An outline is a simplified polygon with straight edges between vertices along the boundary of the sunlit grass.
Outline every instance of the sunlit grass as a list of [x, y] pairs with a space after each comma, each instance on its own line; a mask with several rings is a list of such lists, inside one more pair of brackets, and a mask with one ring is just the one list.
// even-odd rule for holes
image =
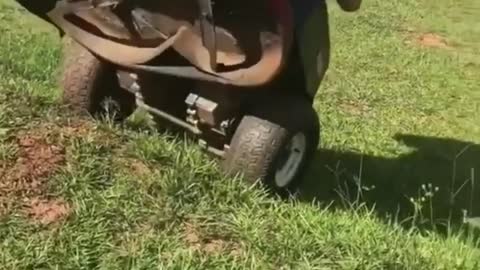
[[[433, 18], [416, 16], [429, 13], [422, 4], [415, 1], [397, 2], [373, 1], [366, 3], [363, 13], [347, 16], [334, 9], [332, 13], [333, 59], [327, 80], [319, 93], [315, 105], [321, 115], [324, 138], [304, 196], [305, 202], [286, 202], [267, 196], [261, 190], [238, 179], [227, 178], [220, 173], [215, 162], [191, 142], [159, 133], [144, 122], [148, 120], [139, 113], [124, 126], [113, 125], [109, 120], [86, 123], [70, 116], [57, 102], [56, 75], [59, 41], [54, 32], [36, 32], [36, 20], [4, 6], [5, 1], [1, 0], [0, 56], [0, 169], [15, 160], [17, 149], [14, 135], [23, 130], [29, 130], [65, 147], [65, 163], [49, 179], [45, 196], [65, 199], [71, 210], [67, 218], [49, 226], [36, 223], [23, 212], [21, 201], [15, 202], [15, 209], [0, 218], [0, 267], [6, 269], [280, 269], [480, 269], [480, 253], [475, 238], [465, 230], [452, 230], [443, 235], [435, 230], [421, 230], [418, 226], [437, 222], [451, 212], [462, 217], [462, 209], [467, 209], [469, 218], [475, 216], [477, 210], [468, 207], [479, 199], [472, 193], [479, 150], [475, 145], [467, 148], [468, 142], [480, 141], [478, 95], [474, 91], [479, 79], [461, 68], [462, 62], [446, 51], [425, 49], [403, 43], [409, 37], [402, 31], [409, 25], [416, 29], [435, 31], [457, 40], [472, 34], [466, 27], [453, 34], [454, 28], [440, 27]], [[328, 206], [332, 198], [342, 202], [342, 207]], [[392, 137], [399, 133], [404, 134], [400, 143]], [[436, 13], [448, 7], [441, 1]], [[474, 25], [476, 16], [464, 18]], [[448, 199], [456, 193], [453, 207]], [[459, 50], [466, 60], [469, 51]], [[403, 217], [396, 210], [400, 204]], [[72, 129], [76, 122], [81, 128]], [[436, 192], [430, 197], [430, 188]]]

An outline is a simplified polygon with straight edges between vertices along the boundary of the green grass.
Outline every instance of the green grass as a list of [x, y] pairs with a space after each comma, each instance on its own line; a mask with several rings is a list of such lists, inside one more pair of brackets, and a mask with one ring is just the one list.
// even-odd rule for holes
[[[361, 13], [351, 16], [336, 12], [332, 16], [333, 54], [332, 66], [316, 100], [323, 127], [323, 145], [318, 154], [318, 166], [312, 173], [308, 198], [317, 197], [327, 200], [338, 195], [329, 191], [338, 184], [356, 186], [360, 178], [364, 187], [376, 186], [374, 190], [364, 193], [364, 198], [383, 212], [390, 213], [395, 211], [399, 203], [408, 217], [412, 209], [409, 197], [417, 197], [421, 185], [430, 183], [440, 188], [434, 199], [434, 215], [436, 220], [461, 215], [463, 209], [467, 209], [470, 215], [480, 215], [479, 207], [471, 208], [470, 204], [479, 205], [479, 196], [472, 198], [468, 188], [461, 189], [452, 203], [451, 193], [456, 193], [467, 180], [469, 188], [475, 180], [471, 173], [480, 169], [478, 161], [480, 136], [479, 79], [477, 75], [480, 70], [478, 51], [480, 42], [478, 33], [480, 27], [477, 18], [480, 13], [480, 5], [475, 1], [443, 1], [408, 1], [385, 3], [378, 1], [367, 1]], [[443, 36], [453, 49], [422, 48], [414, 43], [416, 36], [431, 32]], [[480, 190], [478, 183], [474, 188], [477, 195]]]
[[[38, 19], [23, 14], [12, 5], [1, 0], [0, 79], [0, 168], [10, 166], [19, 150], [14, 137], [24, 131], [34, 132], [51, 143], [66, 148], [65, 163], [46, 183], [46, 193], [50, 199], [63, 198], [71, 208], [67, 218], [51, 225], [40, 225], [24, 214], [21, 202], [15, 202], [9, 212], [0, 218], [0, 267], [6, 269], [358, 269], [479, 269], [480, 253], [473, 237], [463, 230], [442, 234], [435, 230], [420, 230], [418, 226], [448, 219], [454, 223], [466, 208], [468, 217], [478, 215], [479, 196], [471, 196], [471, 188], [478, 163], [480, 132], [479, 126], [480, 98], [475, 91], [480, 79], [473, 75], [480, 70], [477, 57], [479, 24], [475, 12], [480, 6], [473, 0], [449, 8], [453, 1], [367, 1], [361, 13], [349, 16], [332, 6], [333, 62], [315, 104], [321, 116], [323, 140], [303, 198], [306, 202], [285, 202], [266, 196], [259, 188], [250, 186], [239, 179], [227, 179], [219, 173], [216, 164], [189, 141], [169, 137], [145, 126], [140, 129], [134, 119], [122, 127], [100, 122], [81, 124], [79, 136], [70, 130], [80, 120], [71, 117], [57, 102], [56, 75], [59, 42], [55, 34], [43, 26], [38, 30]], [[453, 51], [404, 44], [413, 33], [437, 32], [453, 43]], [[409, 198], [420, 199], [427, 194], [418, 193], [427, 182], [441, 188], [431, 201], [428, 196], [415, 207]], [[407, 228], [393, 219], [384, 219], [385, 213], [399, 218], [410, 217]], [[349, 208], [326, 207], [332, 199], [345, 203]], [[357, 201], [358, 186], [363, 187], [361, 197]], [[461, 155], [457, 155], [466, 145], [472, 145]], [[320, 199], [321, 205], [310, 203], [314, 199]], [[466, 188], [456, 192], [466, 180]], [[399, 134], [403, 142], [393, 139]], [[341, 189], [340, 195], [333, 188]]]

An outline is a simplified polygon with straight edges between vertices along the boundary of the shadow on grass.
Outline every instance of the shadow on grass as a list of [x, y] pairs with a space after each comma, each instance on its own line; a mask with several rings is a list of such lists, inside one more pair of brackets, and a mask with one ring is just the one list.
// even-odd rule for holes
[[[465, 216], [470, 217], [480, 216], [480, 178], [475, 175], [480, 173], [480, 145], [451, 139], [445, 139], [412, 135], [396, 135], [395, 139], [412, 148], [411, 153], [393, 158], [364, 155], [360, 153], [334, 151], [322, 149], [317, 151], [311, 168], [301, 189], [301, 200], [309, 203], [313, 201], [325, 203], [333, 202], [342, 207], [357, 203], [364, 203], [371, 207], [374, 206], [379, 215], [388, 218], [398, 218], [398, 222], [408, 225], [424, 225], [428, 227], [434, 225], [460, 225]], [[147, 130], [144, 124], [130, 124], [126, 127], [135, 131]], [[184, 139], [190, 138], [189, 133], [182, 132]]]
[[329, 150], [318, 150], [311, 170], [302, 189], [302, 200], [340, 203], [360, 201], [375, 207], [379, 214], [383, 216], [398, 217], [400, 221], [404, 220], [411, 224], [409, 218], [415, 217], [415, 224], [432, 225], [432, 221], [439, 223], [450, 221], [458, 224], [462, 219], [466, 210], [468, 216], [480, 216], [480, 183], [476, 176], [480, 171], [480, 145], [455, 140], [409, 135], [398, 135], [394, 138], [415, 149], [410, 153], [393, 159], [347, 152], [337, 152]]

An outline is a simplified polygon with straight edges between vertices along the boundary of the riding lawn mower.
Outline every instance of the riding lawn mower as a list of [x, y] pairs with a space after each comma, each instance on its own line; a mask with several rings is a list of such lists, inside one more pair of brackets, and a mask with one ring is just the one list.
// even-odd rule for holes
[[[23, 7], [56, 27], [64, 41], [62, 80], [63, 100], [75, 113], [101, 116], [108, 112], [104, 105], [107, 100], [114, 102], [114, 121], [124, 121], [139, 107], [149, 112], [161, 127], [168, 129], [182, 128], [193, 134], [203, 148], [222, 159], [222, 166], [226, 173], [242, 174], [248, 180], [262, 182], [271, 190], [282, 195], [291, 194], [298, 187], [319, 143], [320, 126], [318, 116], [312, 105], [318, 86], [328, 63], [329, 45], [321, 46], [329, 38], [305, 30], [310, 21], [310, 29], [328, 27], [326, 4], [321, 0], [245, 0], [239, 1], [211, 0], [17, 0]], [[359, 0], [338, 0], [344, 10], [351, 11], [358, 9]]]

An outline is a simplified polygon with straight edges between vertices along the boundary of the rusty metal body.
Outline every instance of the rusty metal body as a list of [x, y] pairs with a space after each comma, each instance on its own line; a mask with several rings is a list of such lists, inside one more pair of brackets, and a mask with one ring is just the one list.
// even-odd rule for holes
[[[51, 9], [43, 12], [49, 20], [66, 34], [101, 58], [122, 67], [188, 78], [246, 87], [262, 85], [272, 80], [279, 72], [284, 64], [292, 43], [293, 32], [289, 5], [287, 0], [277, 0], [259, 1], [251, 0], [239, 1], [217, 0], [213, 6], [210, 0], [178, 0], [174, 1], [140, 0], [133, 1], [123, 0], [61, 0], [53, 2]], [[192, 66], [153, 66], [148, 63], [169, 49], [173, 49], [189, 62]]]

